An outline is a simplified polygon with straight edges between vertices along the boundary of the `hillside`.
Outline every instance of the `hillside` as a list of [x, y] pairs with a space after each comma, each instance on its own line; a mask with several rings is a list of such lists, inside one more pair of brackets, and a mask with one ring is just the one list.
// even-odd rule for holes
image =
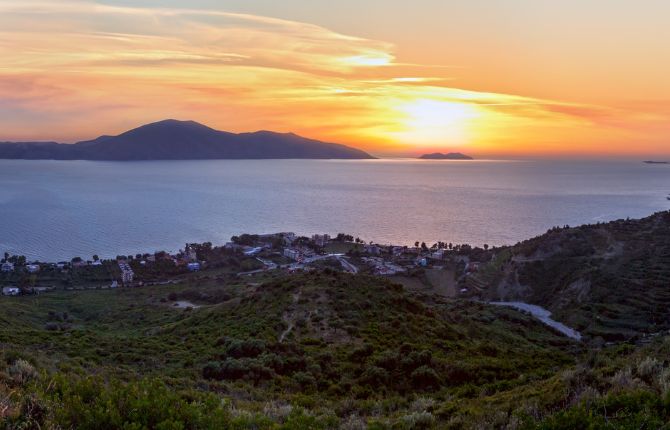
[[[225, 253], [206, 270], [194, 273], [180, 271], [171, 264], [170, 283], [132, 288], [102, 289], [93, 282], [106, 271], [77, 275], [86, 278], [42, 294], [0, 298], [0, 428], [59, 428], [390, 429], [487, 429], [660, 428], [670, 420], [670, 343], [667, 302], [670, 211], [639, 220], [625, 220], [589, 226], [558, 228], [512, 247], [489, 249], [463, 248], [451, 252], [486, 257], [479, 270], [460, 279], [470, 292], [452, 300], [419, 285], [405, 288], [384, 277], [343, 273], [328, 267], [305, 272], [266, 271], [240, 276], [239, 269], [252, 270], [251, 262]], [[584, 333], [582, 341], [571, 340], [523, 312], [482, 302], [490, 299], [521, 300], [551, 309], [554, 317]], [[163, 266], [142, 268], [137, 263], [138, 274], [150, 281]]]
[[594, 339], [617, 341], [655, 334], [670, 330], [670, 212], [662, 212], [641, 220], [621, 220], [603, 224], [587, 225], [574, 228], [555, 228], [543, 235], [523, 242], [498, 253], [498, 258], [467, 282], [477, 284], [483, 298], [495, 300], [516, 300], [536, 304], [551, 310], [555, 317]]
[[[22, 366], [62, 374], [70, 383], [57, 379], [61, 396], [76, 388], [77, 383], [99, 384], [108, 381], [158, 380], [178, 390], [196, 390], [204, 396], [218, 392], [239, 408], [258, 414], [254, 422], [260, 423], [267, 403], [321, 407], [311, 412], [323, 422], [334, 419], [342, 408], [353, 408], [366, 419], [395, 420], [411, 413], [408, 402], [413, 398], [460, 399], [466, 403], [482, 389], [491, 394], [550, 376], [556, 370], [573, 362], [569, 352], [579, 350], [578, 346], [529, 317], [509, 310], [472, 303], [424, 302], [406, 293], [401, 287], [379, 278], [348, 275], [330, 271], [267, 280], [259, 286], [231, 280], [193, 278], [179, 285], [115, 291], [56, 292], [18, 302], [0, 299], [1, 330], [4, 360], [11, 367], [21, 358], [26, 361]], [[26, 417], [19, 409], [29, 399], [12, 396], [4, 415], [16, 426], [28, 419], [42, 420], [39, 424], [86, 427], [84, 417], [75, 417], [74, 409], [38, 417]], [[34, 384], [25, 387], [39, 392], [39, 407], [48, 410], [56, 399], [34, 373], [26, 371]], [[383, 404], [387, 398], [401, 403], [376, 418], [363, 408], [363, 404]], [[16, 385], [9, 369], [0, 380], [0, 398], [3, 384], [9, 390]], [[194, 308], [184, 310], [172, 306], [172, 300], [192, 300]], [[96, 398], [89, 398], [86, 408], [95, 410]]]
[[342, 145], [312, 140], [289, 133], [284, 134], [266, 131], [236, 134], [216, 130], [192, 121], [165, 120], [139, 127], [116, 136], [102, 136], [92, 140], [79, 142], [75, 144], [39, 143], [0, 143], [0, 158], [11, 159], [107, 160], [116, 161], [145, 160], [241, 159], [365, 159], [373, 157], [363, 151]]

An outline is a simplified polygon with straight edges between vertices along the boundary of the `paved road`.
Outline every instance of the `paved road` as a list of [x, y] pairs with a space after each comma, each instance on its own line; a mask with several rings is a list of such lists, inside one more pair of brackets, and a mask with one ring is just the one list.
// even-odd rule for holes
[[523, 311], [529, 312], [536, 318], [545, 324], [557, 330], [566, 336], [576, 340], [581, 340], [581, 334], [577, 331], [561, 323], [550, 318], [551, 312], [548, 310], [539, 306], [520, 302], [490, 302], [488, 304], [511, 307]]

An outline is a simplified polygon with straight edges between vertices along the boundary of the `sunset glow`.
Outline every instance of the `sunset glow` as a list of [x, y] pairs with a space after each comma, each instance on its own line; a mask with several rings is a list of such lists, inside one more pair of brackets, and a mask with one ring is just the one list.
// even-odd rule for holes
[[[529, 36], [521, 42], [511, 40], [511, 36], [490, 37], [487, 45], [448, 17], [471, 12], [465, 3], [423, 0], [422, 6], [436, 6], [444, 16], [446, 31], [409, 19], [395, 40], [387, 35], [384, 24], [399, 19], [399, 1], [368, 16], [378, 35], [337, 24], [337, 11], [325, 10], [308, 23], [304, 13], [292, 20], [261, 8], [241, 11], [239, 1], [229, 11], [210, 2], [194, 3], [193, 9], [179, 9], [166, 2], [124, 2], [1, 0], [0, 7], [0, 140], [53, 140], [71, 142], [121, 132], [146, 122], [169, 118], [192, 119], [219, 129], [237, 132], [264, 129], [293, 132], [309, 137], [352, 145], [379, 155], [402, 156], [415, 155], [427, 149], [464, 151], [491, 157], [588, 155], [593, 156], [648, 156], [670, 154], [670, 56], [659, 41], [670, 40], [668, 27], [646, 20], [644, 29], [636, 27], [635, 16], [626, 16], [625, 4], [605, 22], [595, 14], [586, 16], [610, 39], [594, 30], [577, 28], [562, 39], [563, 29], [539, 29], [532, 19], [546, 13], [524, 0], [517, 3], [529, 16], [526, 31]], [[496, 21], [496, 8], [481, 16], [491, 30], [506, 27], [505, 16]], [[650, 17], [670, 13], [666, 2], [652, 1], [646, 6]], [[590, 46], [604, 68], [595, 72], [584, 46]], [[614, 32], [621, 22], [632, 27], [624, 36]], [[418, 39], [432, 31], [432, 49]], [[576, 8], [579, 2], [568, 1], [561, 8]], [[551, 68], [552, 63], [565, 65], [563, 73]], [[347, 0], [340, 7], [354, 8]], [[524, 26], [514, 30], [525, 35]], [[289, 13], [296, 3], [287, 3]]]

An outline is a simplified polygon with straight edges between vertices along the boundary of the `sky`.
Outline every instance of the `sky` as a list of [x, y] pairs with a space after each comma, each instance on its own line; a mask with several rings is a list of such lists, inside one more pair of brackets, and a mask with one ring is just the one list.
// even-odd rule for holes
[[235, 132], [265, 129], [351, 145], [381, 156], [412, 156], [431, 151], [460, 151], [480, 157], [670, 157], [670, 3], [666, 0], [342, 0], [161, 0], [0, 0], [0, 141], [54, 140], [67, 143], [120, 132], [150, 122], [168, 118], [191, 119], [218, 129]]

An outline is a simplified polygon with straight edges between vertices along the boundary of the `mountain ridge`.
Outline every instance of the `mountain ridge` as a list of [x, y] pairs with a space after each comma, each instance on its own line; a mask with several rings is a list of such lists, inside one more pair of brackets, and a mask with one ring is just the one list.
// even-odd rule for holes
[[143, 125], [114, 136], [102, 135], [94, 139], [81, 141], [73, 144], [66, 144], [54, 142], [0, 142], [0, 159], [35, 159], [125, 161], [158, 160], [238, 159], [370, 159], [375, 158], [364, 151], [344, 145], [306, 138], [292, 133], [280, 133], [264, 130], [246, 133], [235, 133], [220, 131], [191, 120], [185, 121], [169, 119]]

